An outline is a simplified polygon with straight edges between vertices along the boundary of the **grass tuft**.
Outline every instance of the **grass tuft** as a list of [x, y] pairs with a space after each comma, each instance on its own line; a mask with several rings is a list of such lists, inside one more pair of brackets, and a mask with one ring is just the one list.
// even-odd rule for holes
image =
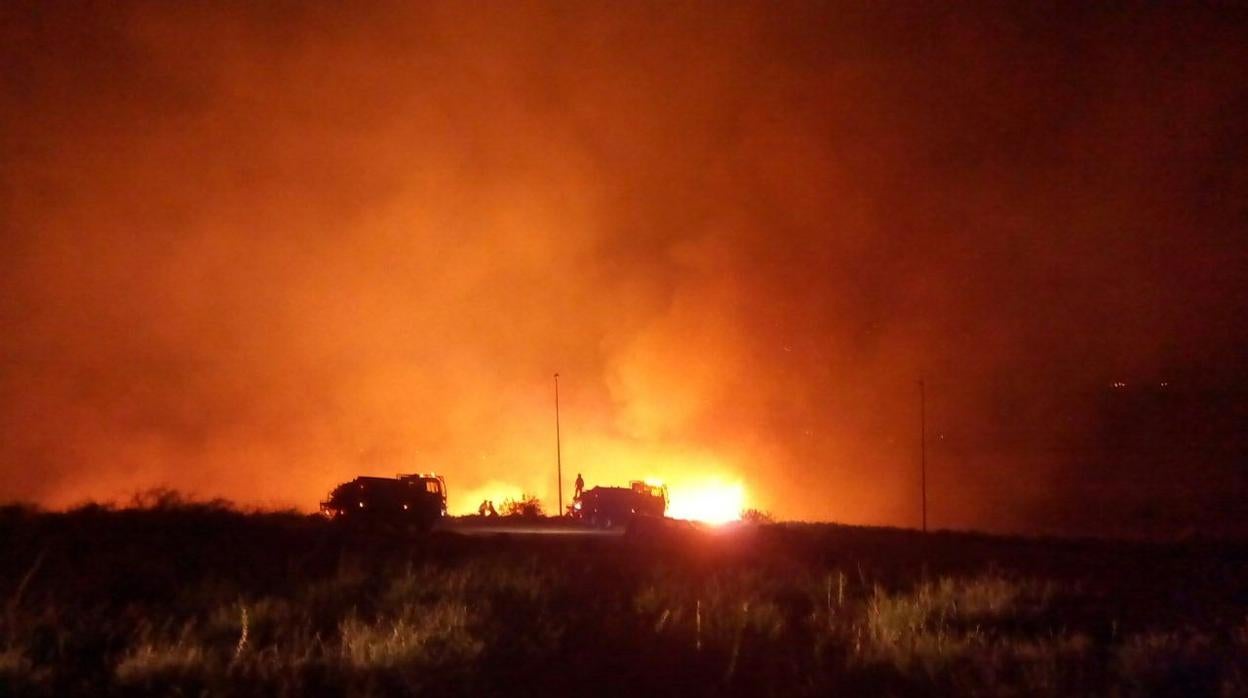
[[406, 606], [398, 617], [367, 622], [353, 616], [344, 620], [340, 627], [341, 656], [347, 664], [357, 669], [388, 668], [415, 664], [432, 665], [452, 661], [466, 661], [478, 655], [483, 648], [483, 643], [473, 635], [469, 628], [470, 616], [467, 605], [457, 602], [447, 602], [424, 606]]

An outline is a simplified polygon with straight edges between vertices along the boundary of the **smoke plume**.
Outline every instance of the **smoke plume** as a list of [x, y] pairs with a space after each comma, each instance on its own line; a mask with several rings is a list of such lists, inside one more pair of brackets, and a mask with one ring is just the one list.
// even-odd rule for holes
[[1248, 15], [1238, 5], [1124, 6], [891, 3], [79, 3], [8, 2], [0, 14], [0, 497], [64, 506], [159, 485], [256, 504], [312, 508], [331, 486], [356, 475], [435, 470], [448, 476], [453, 511], [526, 490], [556, 506], [553, 373], [559, 372], [565, 490], [580, 471], [591, 485], [659, 476], [674, 488], [741, 482], [752, 505], [786, 517], [915, 526], [919, 523], [919, 379], [924, 380], [932, 526], [1101, 532], [1244, 523], [1245, 470], [1248, 150]]

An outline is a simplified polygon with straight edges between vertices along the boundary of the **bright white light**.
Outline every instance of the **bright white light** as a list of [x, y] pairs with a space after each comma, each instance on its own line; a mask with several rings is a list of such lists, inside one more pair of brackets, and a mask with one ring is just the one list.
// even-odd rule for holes
[[673, 518], [692, 520], [715, 524], [738, 520], [745, 506], [745, 491], [743, 485], [736, 483], [711, 482], [699, 485], [677, 487], [672, 485], [669, 490], [670, 502], [668, 515]]

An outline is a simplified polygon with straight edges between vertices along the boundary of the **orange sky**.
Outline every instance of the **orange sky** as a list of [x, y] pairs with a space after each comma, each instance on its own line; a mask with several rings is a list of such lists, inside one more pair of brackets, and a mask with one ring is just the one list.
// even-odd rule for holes
[[[1242, 9], [1030, 7], [855, 3], [374, 3], [330, 7], [291, 3], [125, 3], [69, 8], [14, 1], [0, 16], [0, 496], [56, 507], [166, 485], [204, 496], [311, 509], [333, 485], [355, 475], [435, 470], [447, 475], [453, 510], [523, 489], [554, 503], [553, 372], [561, 372], [564, 475], [597, 484], [660, 476], [674, 488], [743, 482], [749, 504], [792, 518], [906, 525], [917, 524], [918, 376], [927, 376], [933, 523], [1004, 530], [1100, 530], [1159, 516], [1165, 526], [1225, 515], [1244, 492], [1245, 274], [1248, 22]], [[1153, 407], [1161, 382], [1174, 382], [1186, 397]], [[1136, 432], [1175, 434], [1160, 448]], [[1108, 386], [1129, 382], [1127, 408]]]

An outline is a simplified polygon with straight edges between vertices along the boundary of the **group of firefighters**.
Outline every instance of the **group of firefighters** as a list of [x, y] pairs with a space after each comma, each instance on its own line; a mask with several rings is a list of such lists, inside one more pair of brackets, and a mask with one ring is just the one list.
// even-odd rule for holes
[[[478, 509], [478, 516], [499, 516], [492, 500], [487, 499], [482, 501]], [[582, 475], [578, 473], [574, 484], [575, 490], [573, 497], [574, 502], [580, 499], [584, 490], [584, 481]]]

